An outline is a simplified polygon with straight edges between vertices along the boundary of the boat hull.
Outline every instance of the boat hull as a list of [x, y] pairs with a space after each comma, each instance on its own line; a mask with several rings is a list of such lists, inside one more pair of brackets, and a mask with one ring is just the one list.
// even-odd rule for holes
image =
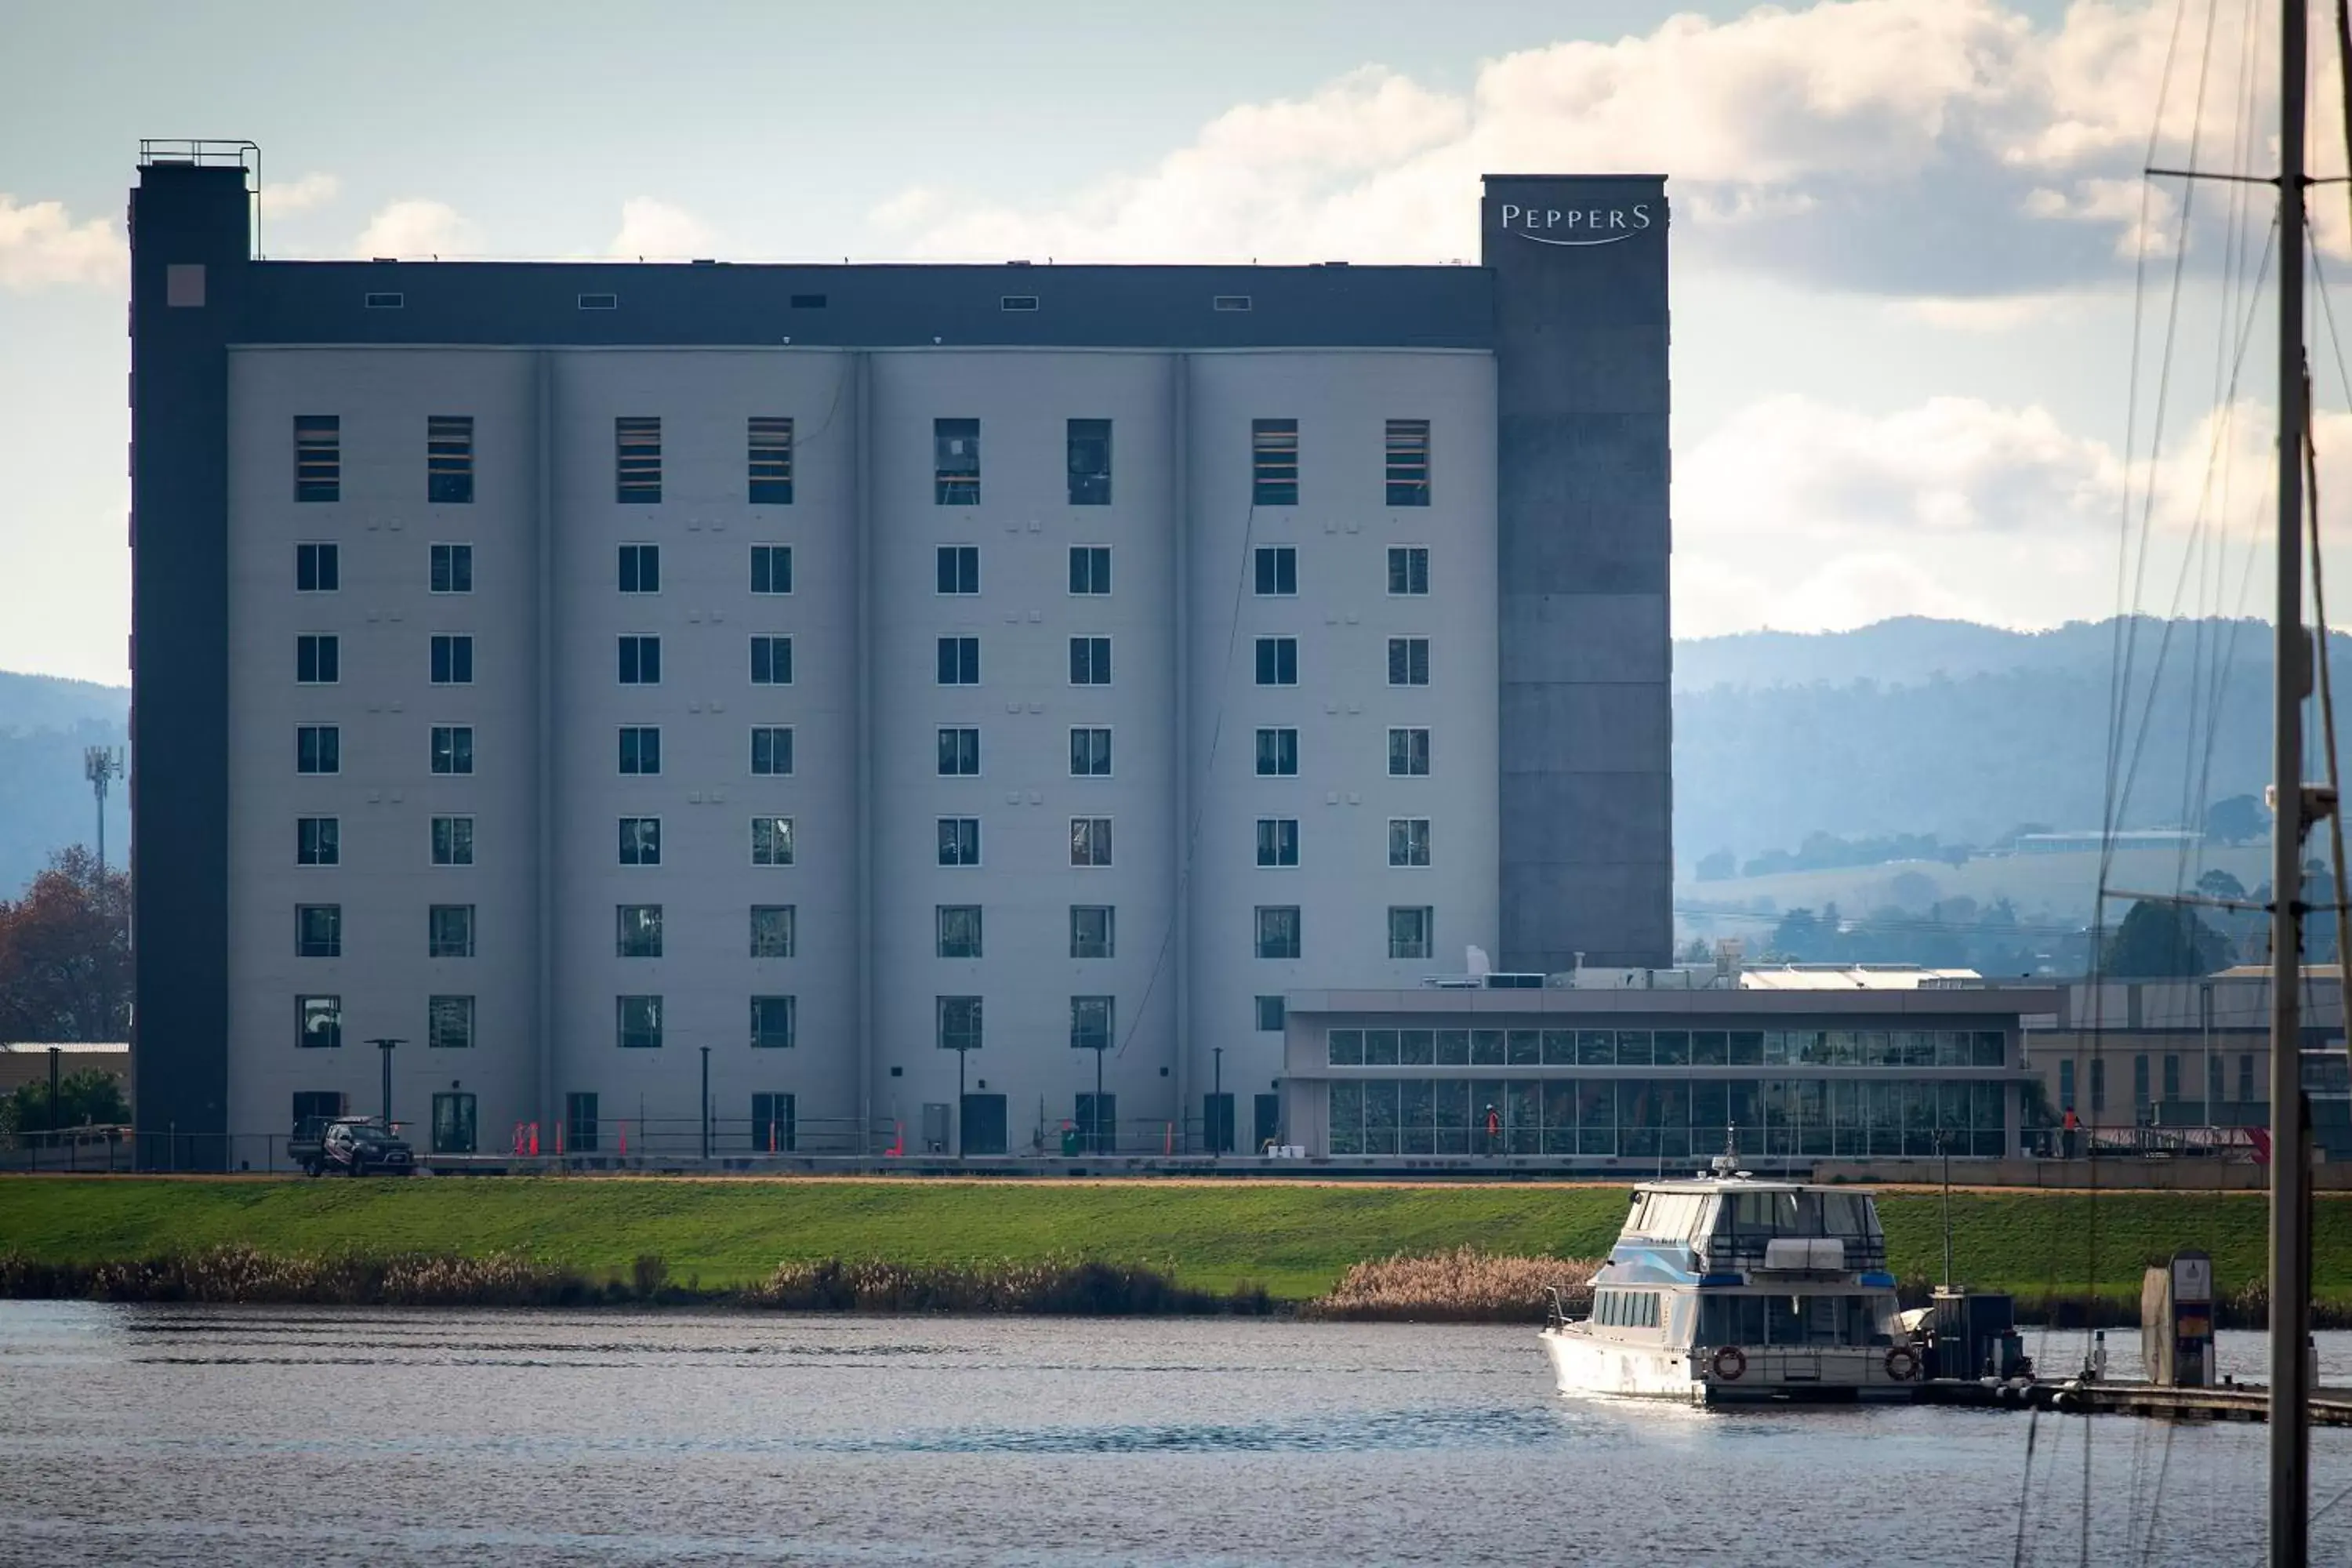
[[1866, 1346], [1785, 1351], [1760, 1349], [1746, 1352], [1746, 1366], [1738, 1379], [1714, 1375], [1701, 1357], [1687, 1350], [1609, 1339], [1573, 1327], [1547, 1329], [1540, 1335], [1560, 1393], [1662, 1399], [1694, 1405], [1909, 1400], [1916, 1384], [1889, 1375], [1884, 1350]]

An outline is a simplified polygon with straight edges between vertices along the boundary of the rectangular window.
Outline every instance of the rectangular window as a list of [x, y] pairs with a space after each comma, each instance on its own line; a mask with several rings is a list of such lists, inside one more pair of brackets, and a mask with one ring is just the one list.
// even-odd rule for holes
[[1078, 777], [1107, 777], [1112, 774], [1111, 730], [1107, 727], [1075, 727], [1070, 730], [1070, 774]]
[[1074, 959], [1108, 959], [1115, 956], [1115, 909], [1110, 906], [1072, 906], [1069, 910], [1069, 956]]
[[618, 730], [618, 773], [624, 775], [657, 775], [662, 772], [661, 730], [654, 726], [626, 726]]
[[1285, 1000], [1282, 995], [1258, 995], [1254, 998], [1255, 1011], [1255, 1028], [1259, 1032], [1281, 1032], [1285, 1026]]
[[2226, 1100], [2224, 1079], [2224, 1058], [2209, 1056], [2206, 1059], [2207, 1078], [2205, 1093], [2208, 1100], [2218, 1103]]
[[1256, 864], [1262, 868], [1286, 868], [1298, 866], [1298, 823], [1297, 819], [1260, 818], [1256, 824]]
[[618, 863], [624, 866], [657, 867], [661, 862], [661, 822], [659, 818], [629, 816], [618, 818]]
[[622, 685], [659, 685], [661, 678], [661, 638], [656, 635], [623, 635], [617, 638], [617, 679]]
[[1429, 684], [1429, 640], [1425, 637], [1390, 637], [1388, 641], [1388, 684], [1392, 687], [1412, 686], [1425, 686]]
[[942, 595], [973, 595], [980, 592], [979, 562], [979, 547], [968, 545], [943, 545], [936, 548], [936, 592]]
[[980, 731], [977, 728], [961, 727], [942, 727], [937, 730], [938, 755], [938, 773], [940, 776], [977, 776], [981, 771]]
[[940, 905], [935, 909], [936, 924], [935, 938], [936, 956], [944, 959], [975, 959], [982, 957], [982, 916], [981, 905]]
[[793, 729], [789, 726], [754, 726], [751, 731], [751, 772], [755, 776], [791, 776], [794, 768]]
[[2059, 1063], [2059, 1104], [2062, 1111], [2074, 1109], [2076, 1102], [2076, 1064], [2073, 1058], [2063, 1058]]
[[750, 1044], [753, 1048], [765, 1049], [793, 1048], [796, 1043], [796, 999], [789, 995], [763, 995], [750, 998]]
[[1255, 911], [1255, 944], [1256, 956], [1262, 959], [1298, 959], [1301, 947], [1300, 911], [1297, 906], [1258, 906]]
[[1108, 546], [1071, 546], [1068, 552], [1068, 591], [1072, 595], [1108, 596], [1111, 592], [1111, 549]]
[[299, 958], [333, 958], [341, 956], [341, 905], [306, 905], [297, 907], [297, 953]]
[[793, 584], [792, 546], [778, 544], [754, 544], [751, 553], [751, 590], [754, 595], [790, 595], [793, 591]]
[[1114, 998], [1107, 995], [1073, 996], [1070, 1000], [1071, 1017], [1070, 1044], [1072, 1048], [1099, 1051], [1107, 1050], [1113, 1043]]
[[1112, 865], [1112, 819], [1106, 817], [1078, 817], [1070, 819], [1070, 863], [1073, 867], [1103, 868]]
[[318, 867], [339, 865], [340, 847], [339, 818], [328, 817], [298, 817], [298, 865]]
[[474, 733], [471, 726], [433, 726], [430, 731], [430, 771], [436, 775], [470, 775], [474, 771]]
[[1252, 422], [1253, 504], [1259, 506], [1293, 506], [1298, 503], [1299, 445], [1297, 419], [1256, 419]]
[[435, 594], [469, 594], [473, 591], [472, 545], [464, 543], [436, 543], [429, 546], [429, 591]]
[[1255, 643], [1255, 683], [1260, 686], [1295, 686], [1297, 682], [1297, 639], [1291, 637], [1265, 637], [1256, 638]]
[[1391, 507], [1424, 507], [1429, 504], [1431, 424], [1427, 419], [1392, 419], [1386, 421], [1386, 503]]
[[937, 820], [938, 840], [938, 863], [942, 866], [968, 867], [980, 865], [981, 853], [981, 819], [971, 817], [941, 817]]
[[2242, 1105], [2252, 1103], [2257, 1100], [2254, 1090], [2254, 1059], [2252, 1054], [2242, 1054], [2239, 1058], [2237, 1079], [2237, 1100]]
[[2163, 1098], [2168, 1100], [2179, 1100], [2181, 1097], [2181, 1082], [2180, 1059], [2178, 1055], [2167, 1053], [2163, 1058], [2162, 1071]]
[[755, 1152], [763, 1151], [771, 1154], [791, 1152], [796, 1149], [796, 1098], [790, 1092], [767, 1091], [752, 1094], [752, 1142]]
[[751, 683], [755, 685], [790, 685], [793, 681], [793, 639], [788, 636], [758, 635], [750, 638]]
[[662, 498], [662, 463], [661, 422], [658, 417], [624, 416], [615, 419], [616, 483], [616, 503], [625, 505], [658, 503]]
[[1423, 596], [1429, 594], [1429, 551], [1424, 547], [1392, 547], [1388, 550], [1388, 594], [1393, 596]]
[[305, 634], [298, 636], [298, 684], [336, 684], [339, 680], [339, 637], [328, 634]]
[[1389, 865], [1401, 868], [1425, 868], [1431, 864], [1431, 821], [1425, 818], [1389, 819]]
[[472, 1154], [477, 1151], [478, 1097], [469, 1091], [436, 1091], [432, 1098], [431, 1149], [435, 1154]]
[[980, 425], [977, 419], [940, 418], [934, 420], [935, 475], [935, 505], [977, 505], [981, 495]]
[[617, 573], [617, 588], [620, 593], [631, 595], [650, 595], [660, 593], [660, 563], [658, 545], [650, 543], [625, 543], [618, 546]]
[[[340, 995], [306, 995], [298, 997], [298, 1048], [340, 1048], [342, 1044], [342, 1019]], [[331, 1114], [341, 1114], [339, 1107]]]
[[1255, 772], [1258, 776], [1296, 776], [1298, 772], [1298, 731], [1292, 728], [1265, 728], [1255, 731]]
[[1067, 422], [1066, 443], [1069, 505], [1076, 506], [1108, 506], [1111, 500], [1111, 457], [1112, 426], [1110, 420], [1072, 418]]
[[2151, 1102], [2149, 1058], [2145, 1052], [2134, 1056], [2133, 1101], [2136, 1110], [2145, 1110]]
[[963, 1051], [981, 1048], [982, 1042], [982, 999], [976, 996], [940, 996], [935, 999], [939, 1048]]
[[1433, 955], [1433, 910], [1427, 907], [1391, 907], [1388, 911], [1388, 939], [1389, 957], [1393, 960], [1415, 959], [1427, 960]]
[[2091, 1109], [2095, 1116], [2104, 1111], [2105, 1100], [2105, 1063], [2104, 1058], [2094, 1056], [2089, 1063], [2090, 1096]]
[[661, 958], [664, 952], [664, 909], [660, 904], [628, 904], [616, 906], [616, 956], [622, 958]]
[[473, 679], [473, 637], [467, 634], [435, 634], [430, 637], [430, 679], [434, 685], [469, 685]]
[[297, 770], [299, 774], [334, 774], [340, 773], [340, 737], [338, 725], [297, 725]]
[[793, 501], [793, 421], [791, 417], [756, 416], [748, 417], [747, 500], [754, 505], [784, 505]]
[[940, 686], [977, 685], [980, 679], [980, 639], [976, 637], [942, 637], [937, 640], [937, 679]]
[[296, 416], [293, 422], [295, 448], [295, 500], [299, 502], [334, 502], [340, 500], [340, 417], [333, 416]]
[[297, 591], [302, 593], [331, 593], [339, 590], [339, 546], [331, 542], [301, 542], [297, 544]]
[[433, 816], [430, 821], [430, 843], [431, 863], [436, 866], [469, 866], [474, 864], [475, 819], [469, 816]]
[[1421, 728], [1392, 728], [1388, 731], [1388, 771], [1391, 776], [1426, 776], [1430, 771], [1430, 731]]
[[1069, 639], [1069, 682], [1075, 686], [1091, 686], [1108, 685], [1111, 680], [1111, 639], [1107, 637], [1074, 637]]
[[1258, 547], [1255, 552], [1255, 594], [1259, 596], [1294, 596], [1297, 591], [1297, 550], [1291, 546]]
[[663, 998], [658, 995], [623, 995], [616, 998], [617, 1044], [623, 1049], [658, 1049], [663, 1044]]
[[428, 998], [427, 1043], [429, 1048], [446, 1049], [470, 1049], [475, 1042], [475, 997], [468, 995], [433, 995]]
[[428, 416], [427, 424], [428, 503], [433, 504], [470, 504], [474, 500], [474, 418], [467, 416]]
[[751, 818], [751, 863], [758, 867], [788, 867], [794, 864], [794, 823], [791, 816], [762, 815]]
[[428, 908], [428, 958], [471, 958], [475, 951], [475, 907], [470, 905], [435, 905]]
[[573, 1092], [566, 1094], [564, 1127], [568, 1152], [575, 1153], [594, 1152], [598, 1147], [598, 1096], [592, 1092]]
[[750, 956], [756, 958], [790, 958], [794, 956], [796, 917], [796, 906], [755, 906], [750, 909], [749, 935]]

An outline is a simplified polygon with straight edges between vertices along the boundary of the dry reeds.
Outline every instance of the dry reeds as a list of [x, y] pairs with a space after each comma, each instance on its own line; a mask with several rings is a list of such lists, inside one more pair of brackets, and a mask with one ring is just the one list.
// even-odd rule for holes
[[1351, 1266], [1332, 1292], [1302, 1307], [1302, 1316], [1332, 1321], [1539, 1322], [1547, 1314], [1550, 1290], [1559, 1289], [1563, 1304], [1573, 1311], [1590, 1307], [1591, 1279], [1597, 1266], [1592, 1260], [1495, 1255], [1466, 1247], [1431, 1255], [1400, 1255]]
[[100, 1264], [41, 1264], [15, 1254], [0, 1255], [0, 1297], [285, 1305], [545, 1306], [585, 1304], [607, 1299], [609, 1289], [572, 1270], [503, 1253], [479, 1258], [421, 1255], [273, 1256], [248, 1247], [230, 1246], [193, 1253]]
[[980, 1265], [911, 1266], [875, 1260], [784, 1263], [765, 1281], [742, 1294], [743, 1304], [777, 1310], [1118, 1316], [1135, 1315], [1265, 1314], [1273, 1306], [1263, 1289], [1245, 1286], [1222, 1295], [1178, 1286], [1171, 1276], [1152, 1268], [1086, 1259], [1052, 1258]]

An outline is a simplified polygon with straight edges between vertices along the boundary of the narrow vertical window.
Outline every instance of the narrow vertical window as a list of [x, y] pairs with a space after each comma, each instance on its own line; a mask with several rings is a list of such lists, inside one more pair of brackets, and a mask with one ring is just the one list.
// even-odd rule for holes
[[301, 817], [298, 820], [298, 866], [330, 867], [339, 864], [339, 819], [335, 817]]
[[1253, 504], [1262, 506], [1296, 506], [1298, 500], [1299, 449], [1297, 421], [1294, 419], [1256, 419], [1252, 422]]
[[1091, 686], [1108, 685], [1111, 680], [1111, 639], [1107, 637], [1074, 637], [1068, 639], [1070, 683], [1075, 686]]
[[295, 461], [295, 500], [299, 502], [334, 502], [340, 500], [340, 419], [337, 416], [295, 416], [294, 420]]
[[1288, 637], [1256, 637], [1255, 644], [1255, 684], [1262, 686], [1294, 686], [1297, 684], [1297, 639]]
[[473, 679], [473, 637], [466, 634], [440, 634], [430, 637], [430, 672], [432, 685], [469, 685]]
[[429, 591], [436, 595], [459, 595], [472, 593], [472, 545], [463, 543], [436, 543], [429, 546]]
[[793, 499], [793, 422], [790, 417], [751, 416], [748, 421], [748, 500], [751, 504], [772, 505], [791, 504]]
[[751, 593], [762, 595], [790, 595], [793, 591], [793, 551], [789, 545], [761, 544], [751, 546]]
[[1425, 419], [1391, 419], [1386, 422], [1385, 474], [1387, 504], [1391, 507], [1424, 507], [1429, 504], [1431, 423]]
[[470, 504], [474, 500], [474, 418], [468, 416], [431, 416], [427, 420], [428, 502], [435, 504]]
[[791, 726], [761, 725], [751, 730], [751, 772], [755, 776], [791, 776], [794, 770], [794, 731]]
[[1254, 559], [1255, 594], [1258, 596], [1294, 596], [1297, 592], [1297, 550], [1291, 546], [1257, 547]]
[[1267, 728], [1255, 731], [1255, 771], [1258, 776], [1297, 776], [1298, 770], [1298, 731], [1290, 728]]
[[1109, 777], [1112, 773], [1111, 730], [1108, 727], [1075, 727], [1070, 730], [1070, 774], [1075, 777]]
[[1299, 863], [1299, 824], [1297, 819], [1260, 818], [1256, 825], [1257, 851], [1256, 863], [1260, 868], [1296, 868]]
[[339, 680], [339, 637], [333, 635], [319, 634], [298, 635], [298, 684], [336, 684]]
[[761, 867], [790, 867], [795, 863], [793, 818], [788, 816], [761, 816], [751, 818], [751, 863]]
[[794, 955], [796, 916], [796, 906], [755, 906], [750, 908], [750, 956], [755, 958], [790, 958]]
[[941, 595], [966, 596], [980, 593], [979, 547], [968, 545], [943, 545], [936, 548], [936, 592]]
[[[650, 1049], [661, 1047], [663, 1035], [662, 997], [656, 995], [625, 995], [617, 998], [617, 1042], [620, 1048]], [[590, 1141], [586, 1147], [593, 1148], [593, 1096], [572, 1096], [572, 1100], [588, 1100], [590, 1106]], [[573, 1146], [576, 1150], [581, 1145], [575, 1136]]]
[[978, 505], [981, 494], [980, 422], [976, 419], [941, 418], [934, 420], [935, 469], [935, 503], [940, 505]]
[[937, 730], [938, 748], [938, 773], [940, 776], [977, 776], [981, 771], [980, 731], [975, 727], [942, 727]]
[[1392, 776], [1426, 776], [1430, 771], [1430, 731], [1424, 728], [1392, 728], [1388, 731], [1389, 749], [1389, 773]]
[[1389, 865], [1400, 868], [1424, 868], [1430, 865], [1431, 822], [1424, 818], [1389, 819]]
[[980, 639], [976, 637], [947, 637], [937, 638], [937, 679], [940, 685], [977, 685], [980, 680]]
[[337, 725], [298, 725], [298, 774], [335, 774], [340, 773], [340, 733]]
[[618, 660], [617, 679], [621, 685], [659, 685], [661, 678], [660, 650], [661, 641], [658, 636], [624, 635], [617, 640]]
[[662, 499], [662, 447], [661, 419], [657, 416], [622, 416], [615, 418], [616, 502], [625, 505], [659, 503]]
[[620, 593], [634, 595], [652, 595], [660, 592], [660, 569], [659, 546], [649, 543], [628, 543], [618, 546], [617, 571], [617, 588]]
[[1072, 419], [1067, 424], [1068, 501], [1072, 506], [1100, 506], [1111, 503], [1111, 422], [1107, 419]]
[[331, 542], [304, 542], [297, 544], [297, 591], [303, 593], [331, 593], [339, 591], [339, 546]]
[[753, 1048], [771, 1049], [791, 1048], [795, 1045], [796, 999], [790, 995], [766, 995], [751, 997], [750, 1044]]
[[1388, 594], [1396, 596], [1417, 596], [1429, 595], [1429, 551], [1424, 547], [1392, 547], [1388, 550]]
[[976, 905], [940, 905], [935, 908], [935, 956], [945, 959], [978, 959], [983, 956], [982, 908]]
[[751, 682], [756, 685], [791, 685], [793, 678], [793, 638], [787, 636], [753, 636], [750, 640]]
[[661, 730], [654, 726], [626, 726], [618, 731], [618, 772], [624, 775], [658, 775], [661, 772]]
[[623, 817], [618, 819], [618, 863], [624, 866], [649, 867], [661, 865], [661, 823], [658, 817]]
[[1111, 551], [1109, 546], [1071, 546], [1068, 552], [1069, 578], [1069, 593], [1074, 595], [1097, 596], [1109, 595], [1111, 591]]
[[1080, 817], [1070, 819], [1070, 864], [1074, 867], [1102, 868], [1112, 866], [1112, 819], [1106, 817]]
[[470, 775], [474, 771], [474, 737], [471, 726], [433, 726], [430, 732], [430, 770], [434, 774], [453, 775]]
[[1392, 637], [1388, 640], [1388, 684], [1391, 686], [1425, 686], [1429, 684], [1429, 640], [1425, 637]]

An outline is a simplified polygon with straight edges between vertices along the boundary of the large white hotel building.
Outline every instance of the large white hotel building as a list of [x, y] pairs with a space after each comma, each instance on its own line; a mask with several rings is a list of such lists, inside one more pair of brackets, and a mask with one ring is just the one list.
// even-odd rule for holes
[[1480, 267], [763, 266], [277, 261], [254, 258], [249, 171], [179, 147], [148, 155], [134, 196], [134, 774], [138, 1115], [175, 1164], [259, 1163], [262, 1136], [322, 1110], [375, 1110], [387, 1037], [395, 1114], [436, 1152], [497, 1151], [532, 1123], [549, 1149], [698, 1151], [706, 1071], [714, 1151], [1022, 1152], [1073, 1124], [1091, 1148], [1248, 1147], [1283, 1132], [1283, 998], [1293, 991], [1412, 986], [1480, 946], [1509, 971], [1665, 962], [1670, 943], [1665, 201], [1659, 178], [1490, 177]]

